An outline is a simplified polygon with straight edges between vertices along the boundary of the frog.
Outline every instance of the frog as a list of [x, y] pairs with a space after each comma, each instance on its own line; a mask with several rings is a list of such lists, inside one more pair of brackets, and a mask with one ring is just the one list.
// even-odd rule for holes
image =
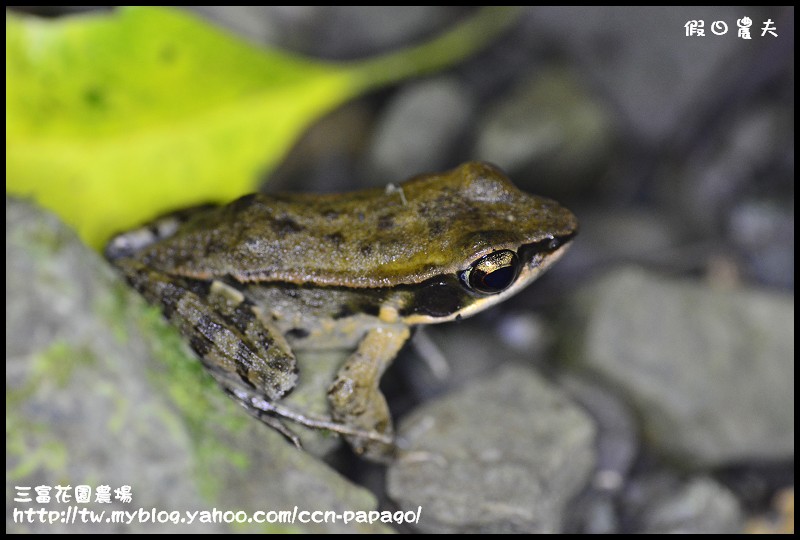
[[[465, 319], [507, 299], [531, 283], [565, 253], [579, 230], [575, 214], [553, 200], [518, 190], [501, 169], [489, 163], [473, 161], [441, 173], [419, 175], [397, 185], [338, 194], [283, 193], [247, 195], [225, 205], [205, 205], [163, 216], [143, 227], [114, 236], [105, 249], [106, 258], [147, 301], [160, 307], [222, 388], [254, 416], [300, 447], [302, 443], [287, 422], [340, 434], [356, 453], [371, 461], [391, 461], [398, 453], [389, 407], [379, 387], [382, 375], [409, 339], [413, 327]], [[302, 374], [298, 371], [296, 354], [321, 348], [348, 351], [327, 391], [330, 416], [314, 416], [288, 407], [281, 402], [296, 386]]]

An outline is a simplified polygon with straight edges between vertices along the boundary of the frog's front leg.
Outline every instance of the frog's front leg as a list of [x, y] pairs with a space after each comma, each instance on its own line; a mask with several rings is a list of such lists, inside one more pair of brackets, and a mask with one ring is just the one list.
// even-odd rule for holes
[[[402, 324], [386, 324], [368, 331], [356, 350], [348, 359], [338, 373], [328, 392], [333, 418], [337, 421], [365, 431], [378, 432], [390, 438], [393, 433], [392, 422], [386, 401], [379, 388], [381, 376], [407, 340], [410, 334], [409, 328]], [[355, 452], [374, 460], [384, 461], [394, 453], [394, 446], [384, 442], [359, 436], [348, 436], [346, 438]]]

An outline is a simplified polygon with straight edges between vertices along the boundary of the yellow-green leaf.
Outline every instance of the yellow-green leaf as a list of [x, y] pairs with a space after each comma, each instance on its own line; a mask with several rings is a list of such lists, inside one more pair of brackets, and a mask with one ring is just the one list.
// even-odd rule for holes
[[225, 201], [255, 189], [257, 180], [273, 169], [308, 124], [336, 106], [370, 88], [445, 67], [481, 47], [513, 20], [515, 11], [491, 7], [429, 43], [373, 59], [347, 63], [325, 62], [253, 45], [181, 10], [166, 8], [124, 8], [109, 14], [94, 14], [51, 20], [6, 14], [6, 87], [7, 193], [31, 196], [76, 228], [86, 243], [99, 248], [111, 235], [173, 209], [211, 201]]

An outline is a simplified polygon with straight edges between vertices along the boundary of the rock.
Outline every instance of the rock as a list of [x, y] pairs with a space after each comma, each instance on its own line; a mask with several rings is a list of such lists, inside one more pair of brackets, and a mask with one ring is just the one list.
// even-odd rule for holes
[[[625, 122], [639, 144], [657, 144], [684, 127], [688, 120], [712, 98], [718, 97], [724, 81], [730, 81], [745, 73], [749, 64], [740, 60], [748, 57], [749, 42], [736, 38], [736, 20], [746, 14], [733, 7], [695, 7], [688, 11], [665, 7], [613, 7], [559, 6], [537, 8], [535, 12], [536, 27], [530, 31], [541, 40], [555, 40], [584, 69], [603, 95], [611, 99], [618, 110], [617, 119]], [[691, 19], [705, 20], [706, 37], [686, 37], [684, 26]], [[719, 19], [728, 24], [728, 34], [723, 37], [711, 35], [710, 24]], [[748, 15], [757, 22], [762, 11], [751, 11]]]
[[334, 59], [351, 59], [360, 58], [412, 43], [453, 24], [465, 13], [463, 8], [447, 6], [196, 6], [191, 9], [256, 42], [266, 42], [311, 56]]
[[596, 456], [596, 463], [592, 481], [592, 486], [596, 491], [611, 494], [618, 492], [623, 485], [637, 457], [640, 443], [635, 420], [630, 408], [617, 396], [590, 381], [562, 375], [558, 383], [567, 390], [572, 398], [588, 412], [594, 421], [597, 433], [595, 438]]
[[369, 152], [371, 176], [379, 186], [389, 182], [398, 182], [425, 172], [437, 172], [458, 165], [445, 160], [452, 153], [468, 125], [473, 107], [472, 101], [457, 80], [446, 76], [404, 86], [394, 98], [378, 122]]
[[560, 530], [564, 507], [586, 481], [594, 463], [593, 448], [594, 428], [589, 418], [559, 390], [528, 369], [507, 366], [492, 378], [475, 383], [420, 408], [402, 422], [399, 436], [408, 443], [407, 454], [391, 466], [388, 473], [388, 493], [405, 511], [422, 507], [419, 529], [426, 532], [556, 532]]
[[[743, 524], [743, 516], [738, 502], [730, 491], [710, 478], [700, 477], [689, 480], [685, 485], [671, 488], [660, 496], [648, 501], [647, 505], [643, 508], [635, 532], [662, 534], [669, 533], [696, 534], [728, 534], [741, 532]], [[642, 488], [648, 492], [647, 487]]]
[[[112, 271], [110, 267], [53, 217], [19, 201], [7, 200], [7, 490], [18, 486], [107, 485], [114, 489], [131, 485], [132, 503], [78, 504], [91, 511], [112, 510], [182, 512], [188, 510], [247, 512], [293, 510], [373, 510], [378, 506], [374, 495], [352, 484], [309, 454], [293, 448], [283, 437], [255, 421], [223, 393], [184, 348], [175, 331]], [[13, 522], [10, 510], [6, 530], [18, 532], [279, 532], [387, 532], [384, 525], [329, 523], [157, 523], [135, 520], [130, 524], [97, 523], [53, 524]], [[13, 508], [67, 511], [68, 503], [18, 503]], [[7, 501], [17, 496], [7, 491]]]
[[[725, 116], [724, 121], [705, 134], [700, 143], [686, 143], [683, 160], [666, 162], [656, 171], [653, 183], [656, 199], [675, 216], [677, 232], [697, 240], [708, 238], [716, 244], [735, 247], [736, 251], [727, 250], [728, 256], [737, 255], [737, 264], [749, 282], [791, 290], [794, 282], [794, 146], [793, 99], [755, 106], [735, 115]], [[722, 239], [713, 235], [724, 234]]]
[[607, 491], [590, 488], [581, 493], [572, 503], [568, 514], [565, 520], [563, 534], [611, 534], [621, 532], [618, 513], [615, 500], [612, 493]]
[[613, 272], [584, 290], [573, 300], [572, 311], [580, 317], [569, 332], [572, 361], [583, 375], [598, 377], [618, 390], [635, 408], [645, 440], [657, 453], [668, 456], [689, 467], [711, 467], [751, 460], [791, 459], [794, 454], [794, 308], [792, 296], [747, 289], [718, 289], [688, 280], [671, 280], [636, 269], [624, 269]]
[[569, 392], [570, 397], [583, 407], [591, 417], [596, 426], [595, 445], [596, 458], [591, 480], [588, 485], [572, 503], [564, 521], [564, 533], [604, 534], [621, 532], [616, 500], [628, 480], [629, 473], [639, 453], [640, 444], [636, 422], [630, 409], [620, 398], [593, 381], [578, 378], [562, 372], [557, 384]]
[[750, 201], [742, 203], [731, 211], [729, 222], [730, 237], [745, 255], [744, 260], [747, 274], [762, 283], [785, 289], [792, 289], [794, 285], [794, 224], [793, 203], [786, 200], [780, 205], [775, 201]]
[[598, 171], [607, 168], [615, 137], [610, 113], [590, 95], [587, 88], [565, 69], [539, 69], [534, 76], [521, 82], [509, 93], [487, 108], [478, 124], [478, 136], [474, 152], [476, 158], [498, 164], [514, 178], [520, 178], [520, 187], [536, 193], [559, 194], [573, 194], [588, 186], [596, 184]]
[[618, 266], [623, 261], [645, 262], [667, 268], [676, 267], [675, 253], [681, 246], [683, 240], [676, 228], [674, 221], [666, 213], [651, 209], [646, 210], [629, 207], [621, 207], [610, 211], [606, 209], [575, 209], [579, 216], [580, 226], [579, 236], [565, 259], [579, 274], [590, 274], [610, 265]]

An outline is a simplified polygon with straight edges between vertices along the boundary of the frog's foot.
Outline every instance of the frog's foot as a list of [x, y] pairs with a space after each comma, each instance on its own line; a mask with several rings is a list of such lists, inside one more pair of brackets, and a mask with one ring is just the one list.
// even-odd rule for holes
[[[407, 327], [400, 325], [387, 325], [370, 330], [361, 341], [357, 349], [348, 359], [338, 373], [328, 392], [328, 396], [334, 420], [342, 424], [353, 427], [360, 431], [381, 433], [389, 442], [393, 440], [393, 427], [387, 403], [379, 388], [380, 377], [408, 338], [410, 333]], [[355, 452], [375, 461], [385, 461], [393, 456], [396, 449], [394, 444], [358, 435], [347, 435], [346, 439]]]
[[394, 445], [392, 437], [376, 431], [366, 431], [352, 426], [339, 423], [329, 418], [322, 418], [305, 414], [280, 404], [273, 403], [261, 397], [255, 396], [243, 389], [229, 389], [229, 391], [252, 415], [279, 432], [297, 447], [302, 449], [302, 444], [298, 436], [282, 423], [281, 419], [290, 420], [296, 423], [312, 429], [326, 430], [350, 437], [358, 437], [370, 441], [388, 446]]
[[252, 409], [249, 407], [245, 407], [259, 420], [279, 433], [296, 447], [297, 449], [302, 450], [303, 446], [300, 438], [285, 425], [281, 420], [270, 413]]

